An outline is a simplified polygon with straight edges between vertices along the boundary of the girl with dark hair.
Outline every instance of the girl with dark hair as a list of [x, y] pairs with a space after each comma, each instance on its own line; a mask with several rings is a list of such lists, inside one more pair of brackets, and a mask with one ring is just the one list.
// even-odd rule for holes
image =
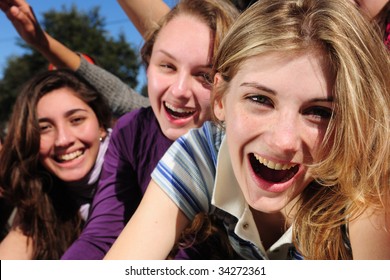
[[106, 101], [90, 84], [70, 70], [56, 70], [45, 72], [34, 77], [27, 83], [19, 95], [9, 122], [9, 131], [0, 154], [0, 184], [3, 196], [17, 211], [10, 231], [0, 245], [0, 259], [58, 259], [73, 241], [77, 238], [88, 215], [88, 208], [94, 194], [96, 185], [99, 178], [104, 156], [110, 137], [111, 113]]

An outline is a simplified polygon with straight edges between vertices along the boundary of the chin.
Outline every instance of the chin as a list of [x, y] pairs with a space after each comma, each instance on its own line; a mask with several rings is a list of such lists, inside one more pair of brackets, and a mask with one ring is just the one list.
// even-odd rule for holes
[[84, 179], [85, 179], [88, 174], [88, 172], [84, 172], [82, 173], [78, 172], [75, 174], [62, 174], [58, 176], [61, 180], [67, 183], [71, 183], [78, 182]]

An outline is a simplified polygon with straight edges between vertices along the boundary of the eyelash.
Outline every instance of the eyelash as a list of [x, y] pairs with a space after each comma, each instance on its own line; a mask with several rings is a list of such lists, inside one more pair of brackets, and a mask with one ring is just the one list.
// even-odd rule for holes
[[203, 81], [209, 84], [213, 83], [212, 82], [212, 80], [210, 74], [211, 73], [202, 72], [204, 73], [200, 73], [199, 76], [200, 76], [205, 80]]
[[[78, 125], [83, 122], [86, 118], [87, 117], [75, 117], [71, 119], [70, 122], [73, 125]], [[46, 132], [51, 128], [51, 124], [43, 124], [41, 125], [40, 126], [40, 133], [44, 133]]]
[[266, 96], [262, 95], [253, 95], [248, 97], [247, 97], [250, 101], [254, 103], [263, 105], [264, 106], [273, 106], [273, 103], [271, 99]]
[[50, 125], [46, 124], [48, 125], [40, 125], [40, 133], [44, 133], [46, 131], [50, 128]]
[[174, 67], [172, 65], [165, 63], [161, 64], [160, 63], [160, 67], [166, 69], [174, 69]]
[[305, 110], [304, 113], [306, 115], [311, 115], [321, 119], [328, 120], [331, 118], [333, 113], [331, 109], [326, 107], [318, 106], [314, 106]]
[[73, 124], [77, 124], [76, 125], [82, 122], [85, 118], [86, 117], [75, 117], [73, 118], [72, 118], [70, 122]]
[[[333, 112], [331, 108], [320, 106], [311, 106], [304, 110], [303, 111], [303, 115], [313, 116], [314, 119], [328, 120], [332, 118]], [[250, 100], [250, 101], [256, 104], [262, 105], [263, 106], [272, 107], [275, 105], [274, 104], [270, 98], [266, 96], [262, 95], [253, 95], [246, 98]]]
[[[200, 72], [196, 74], [193, 76], [202, 77], [203, 80], [208, 83], [212, 83], [211, 76], [210, 78], [210, 73], [204, 72]], [[172, 65], [168, 63], [162, 63], [161, 62], [160, 67], [166, 69], [175, 70], [176, 68]]]

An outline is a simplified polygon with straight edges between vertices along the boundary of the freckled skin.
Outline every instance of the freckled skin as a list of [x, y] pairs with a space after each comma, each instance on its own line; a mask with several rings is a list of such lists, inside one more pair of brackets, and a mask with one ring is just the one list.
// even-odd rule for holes
[[[306, 165], [317, 160], [316, 152], [323, 138], [329, 121], [327, 113], [332, 112], [331, 91], [331, 82], [316, 52], [307, 52], [286, 57], [274, 53], [249, 59], [245, 62], [232, 80], [228, 91], [222, 101], [213, 107], [218, 118], [225, 121], [227, 136], [227, 141], [235, 175], [239, 183], [246, 200], [253, 209], [267, 213], [279, 211], [303, 191], [312, 180]], [[299, 170], [292, 179], [281, 183], [273, 183], [258, 177], [252, 169], [249, 158], [252, 153], [275, 163], [298, 165]]]

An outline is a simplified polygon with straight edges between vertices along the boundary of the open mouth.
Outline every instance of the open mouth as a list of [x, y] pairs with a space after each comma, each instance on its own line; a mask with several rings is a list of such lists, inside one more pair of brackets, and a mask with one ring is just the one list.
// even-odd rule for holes
[[166, 110], [173, 118], [178, 119], [187, 118], [195, 114], [196, 110], [182, 109], [184, 108], [177, 108], [170, 104], [166, 102], [164, 102], [164, 106]]
[[299, 165], [295, 164], [284, 164], [276, 163], [261, 157], [252, 153], [250, 156], [250, 163], [255, 174], [259, 177], [266, 181], [273, 183], [281, 183], [285, 182], [289, 180], [297, 173], [299, 169]]
[[76, 151], [71, 153], [59, 155], [58, 154], [55, 158], [56, 161], [61, 163], [73, 160], [79, 157], [84, 154], [84, 151], [82, 150], [78, 150]]

